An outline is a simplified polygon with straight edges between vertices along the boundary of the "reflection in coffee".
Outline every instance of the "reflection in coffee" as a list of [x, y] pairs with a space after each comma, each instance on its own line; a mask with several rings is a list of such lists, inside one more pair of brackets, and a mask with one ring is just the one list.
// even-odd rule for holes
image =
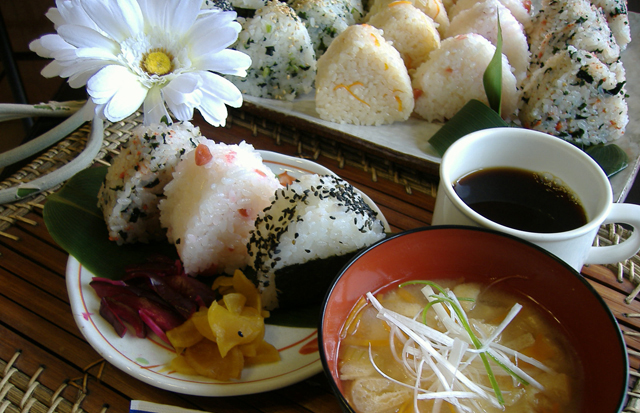
[[587, 217], [584, 208], [575, 194], [559, 180], [550, 174], [534, 172], [516, 168], [498, 167], [478, 170], [461, 177], [453, 185], [456, 193], [470, 208], [492, 221], [511, 228], [528, 232], [547, 233], [563, 232], [577, 228], [587, 223]]

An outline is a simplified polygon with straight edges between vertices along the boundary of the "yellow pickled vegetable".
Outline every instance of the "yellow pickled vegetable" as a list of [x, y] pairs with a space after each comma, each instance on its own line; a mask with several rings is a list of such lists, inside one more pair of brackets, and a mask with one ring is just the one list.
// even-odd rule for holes
[[209, 309], [208, 314], [208, 320], [217, 342], [222, 357], [224, 357], [230, 349], [238, 345], [248, 343], [255, 339], [261, 332], [264, 328], [264, 320], [258, 310], [250, 307], [244, 307], [240, 314], [231, 311], [216, 302], [214, 302]]
[[205, 337], [198, 331], [192, 317], [180, 326], [179, 326], [166, 332], [167, 337], [172, 345], [179, 353], [181, 348], [182, 349], [196, 344]]
[[244, 357], [238, 347], [230, 349], [226, 357], [222, 357], [218, 348], [217, 344], [208, 340], [203, 340], [195, 345], [190, 347], [185, 350], [184, 356], [189, 365], [194, 368], [199, 375], [222, 381], [227, 381], [231, 379], [239, 379], [241, 375], [244, 364]]
[[240, 270], [236, 270], [233, 277], [219, 276], [214, 282], [212, 287], [222, 294], [222, 299], [212, 304], [209, 308], [202, 307], [184, 324], [167, 332], [167, 336], [179, 355], [169, 365], [176, 372], [192, 375], [196, 374], [223, 381], [240, 378], [244, 366], [275, 362], [280, 360], [279, 352], [274, 346], [264, 341], [265, 330], [264, 319], [268, 312], [263, 311], [259, 292], [255, 286]]

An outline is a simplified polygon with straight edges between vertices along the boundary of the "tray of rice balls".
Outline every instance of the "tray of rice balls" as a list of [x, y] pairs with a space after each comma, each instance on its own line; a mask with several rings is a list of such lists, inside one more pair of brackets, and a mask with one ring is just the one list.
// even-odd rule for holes
[[317, 328], [321, 303], [336, 273], [359, 251], [380, 240], [390, 231], [387, 221], [371, 199], [325, 167], [310, 161], [256, 149], [246, 142], [229, 146], [206, 138], [189, 122], [137, 127], [128, 144], [106, 167], [93, 167], [80, 172], [47, 199], [43, 218], [52, 237], [69, 253], [66, 278], [74, 318], [85, 338], [105, 359], [128, 374], [152, 385], [179, 393], [212, 396], [229, 396], [268, 391], [295, 383], [322, 371], [317, 342]]
[[640, 152], [640, 100], [639, 71], [640, 43], [630, 41], [640, 28], [640, 14], [627, 12], [625, 0], [577, 0], [572, 2], [549, 0], [431, 0], [409, 1], [385, 0], [297, 0], [286, 3], [274, 1], [240, 0], [231, 3], [243, 7], [242, 30], [235, 48], [249, 54], [253, 62], [246, 78], [229, 77], [244, 94], [244, 109], [293, 127], [350, 143], [427, 172], [436, 172], [443, 151], [429, 140], [453, 119], [458, 123], [473, 124], [473, 113], [456, 120], [456, 116], [471, 99], [488, 103], [482, 77], [496, 51], [499, 37], [502, 54], [501, 117], [507, 125], [536, 129], [559, 137], [586, 149], [613, 144], [628, 159], [628, 166], [611, 178], [617, 200], [623, 199], [637, 171]]

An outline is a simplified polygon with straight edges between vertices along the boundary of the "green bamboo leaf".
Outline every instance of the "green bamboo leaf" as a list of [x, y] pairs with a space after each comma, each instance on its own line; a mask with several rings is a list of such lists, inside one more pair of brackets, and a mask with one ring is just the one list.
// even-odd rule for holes
[[129, 265], [144, 262], [149, 257], [160, 254], [173, 258], [177, 258], [175, 247], [166, 242], [120, 246], [109, 240], [107, 228], [102, 213], [97, 205], [97, 195], [101, 184], [106, 174], [107, 167], [97, 167], [83, 170], [70, 179], [59, 191], [49, 196], [45, 205], [43, 213], [45, 224], [53, 239], [68, 253], [73, 256], [86, 268], [97, 276], [113, 279], [120, 279], [124, 274], [125, 267]]
[[601, 167], [609, 178], [627, 167], [629, 163], [629, 159], [627, 153], [622, 150], [617, 144], [608, 144], [606, 145], [595, 145], [587, 148], [585, 152], [591, 156]]
[[496, 50], [483, 76], [483, 83], [485, 91], [490, 107], [499, 115], [501, 115], [501, 98], [502, 76], [502, 41], [503, 43], [502, 33], [499, 16], [499, 11], [497, 11], [497, 33]]
[[434, 134], [428, 141], [441, 157], [448, 147], [458, 139], [470, 133], [484, 129], [510, 126], [497, 113], [482, 102], [474, 99], [470, 101]]

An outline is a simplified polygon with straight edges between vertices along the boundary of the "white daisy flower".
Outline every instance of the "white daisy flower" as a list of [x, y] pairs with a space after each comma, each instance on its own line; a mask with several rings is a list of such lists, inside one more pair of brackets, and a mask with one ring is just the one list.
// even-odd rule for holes
[[202, 0], [56, 0], [56, 7], [49, 10], [46, 15], [54, 23], [57, 33], [44, 36], [30, 43], [30, 49], [43, 57], [55, 59], [41, 71], [44, 77], [62, 76], [74, 88], [86, 86], [99, 114], [112, 122], [121, 120], [143, 107], [145, 124], [159, 123], [164, 116], [170, 119], [168, 109], [176, 119], [186, 121], [192, 119], [194, 109], [198, 109], [206, 121], [215, 126], [224, 125], [227, 117], [226, 105], [237, 107], [242, 106], [242, 95], [235, 85], [219, 74], [245, 76], [251, 61], [249, 55], [227, 48], [235, 42], [242, 26], [236, 21], [236, 12], [216, 9], [201, 10]]

